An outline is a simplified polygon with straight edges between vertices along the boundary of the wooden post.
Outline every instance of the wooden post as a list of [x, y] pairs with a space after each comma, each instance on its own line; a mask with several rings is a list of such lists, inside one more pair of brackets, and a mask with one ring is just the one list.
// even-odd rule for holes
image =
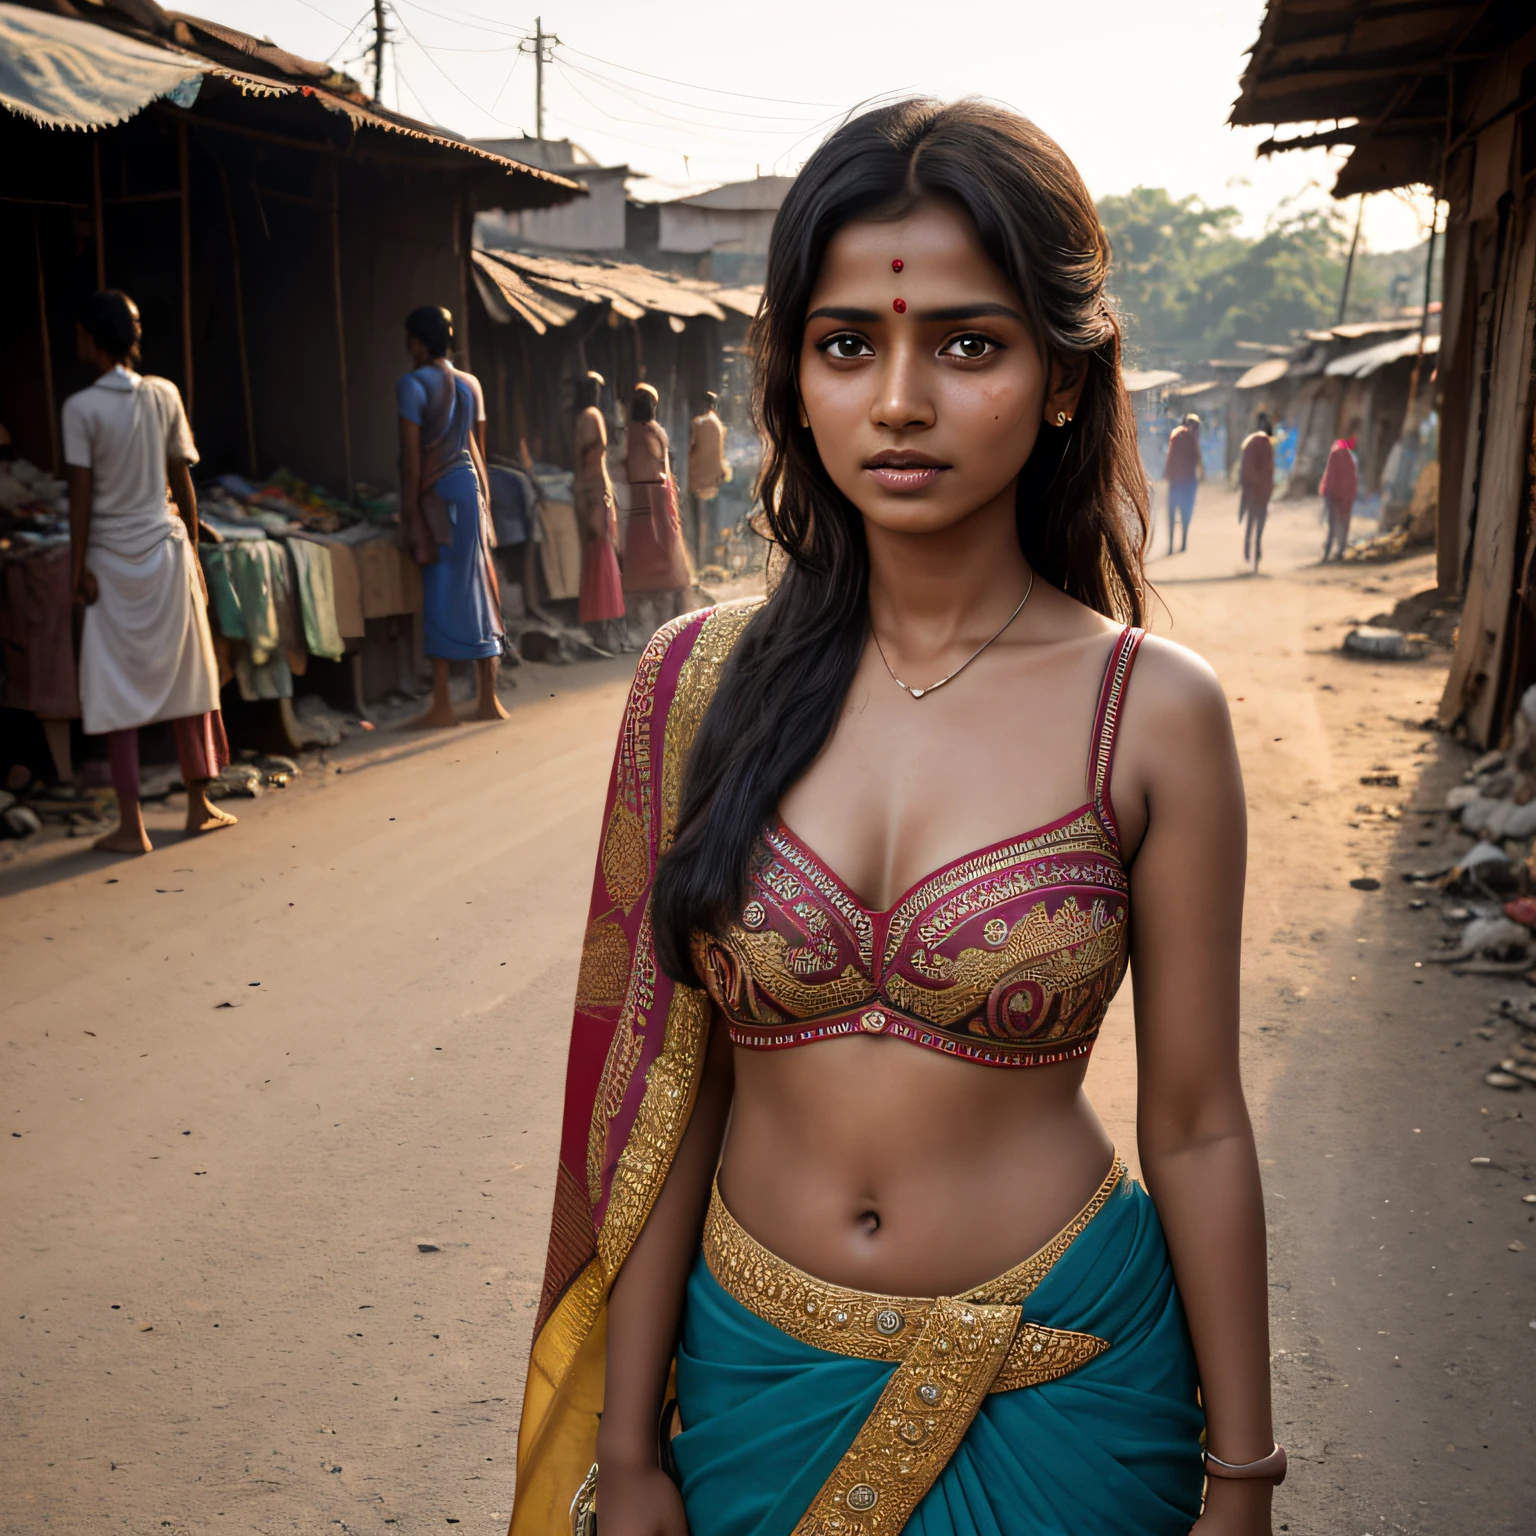
[[226, 170], [219, 160], [218, 169], [223, 193], [231, 252], [239, 365], [241, 376], [248, 456], [248, 473], [254, 480], [259, 474], [254, 423], [253, 399], [250, 378], [247, 340], [243, 300], [243, 289], [238, 232]]
[[455, 362], [466, 372], [471, 371], [470, 326], [471, 254], [473, 239], [473, 212], [471, 202], [466, 189], [461, 189], [455, 206], [455, 230], [454, 245], [459, 267], [459, 309], [460, 313]]
[[61, 471], [61, 460], [58, 416], [55, 404], [50, 335], [47, 316], [45, 275], [41, 247], [38, 215], [34, 213], [33, 218], [37, 273], [37, 288], [44, 394], [49, 427], [52, 474], [57, 477]]
[[96, 286], [98, 291], [105, 289], [104, 211], [101, 179], [100, 134], [92, 139], [93, 157], [92, 165], [93, 177], [93, 204], [96, 266]]
[[188, 129], [184, 120], [178, 123], [178, 145], [180, 200], [181, 317], [185, 408], [190, 423], [194, 420], [194, 388], [191, 288], [191, 246]]
[[350, 411], [344, 318], [339, 223], [339, 165], [336, 156], [330, 159], [331, 181], [331, 201], [330, 212], [334, 299], [335, 305], [343, 447], [347, 500], [352, 501], [355, 497], [350, 419]]

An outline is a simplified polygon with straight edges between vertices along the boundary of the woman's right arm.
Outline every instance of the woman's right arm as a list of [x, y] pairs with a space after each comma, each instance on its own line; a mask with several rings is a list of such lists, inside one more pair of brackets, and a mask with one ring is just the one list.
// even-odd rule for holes
[[680, 1324], [687, 1278], [698, 1251], [707, 1205], [730, 1110], [733, 1087], [732, 1046], [718, 1016], [713, 1022], [697, 1098], [685, 1133], [655, 1205], [613, 1287], [609, 1303], [604, 1406], [598, 1436], [598, 1510], [602, 1536], [685, 1536], [687, 1528], [680, 1492], [658, 1464], [658, 1423]]

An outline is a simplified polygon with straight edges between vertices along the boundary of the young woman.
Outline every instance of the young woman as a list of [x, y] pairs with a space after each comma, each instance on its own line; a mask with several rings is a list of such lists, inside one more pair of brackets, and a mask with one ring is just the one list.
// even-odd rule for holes
[[578, 623], [589, 627], [597, 641], [616, 653], [626, 645], [622, 583], [617, 558], [618, 527], [614, 495], [606, 460], [607, 426], [601, 407], [603, 375], [589, 370], [578, 386], [579, 411], [574, 432], [575, 465], [574, 480], [575, 515], [581, 542], [581, 570], [578, 613]]
[[73, 583], [77, 602], [83, 606], [79, 672], [83, 726], [87, 734], [106, 735], [120, 824], [94, 844], [107, 852], [150, 853], [141, 807], [138, 732], [143, 725], [170, 720], [188, 796], [186, 832], [198, 835], [235, 824], [236, 818], [208, 802], [207, 788], [228, 761], [204, 579], [198, 558], [197, 504], [189, 467], [199, 459], [179, 393], [170, 380], [136, 373], [141, 336], [139, 310], [124, 292], [109, 290], [91, 294], [78, 313], [77, 354], [95, 373], [95, 383], [65, 400], [61, 419], [69, 488]]
[[473, 375], [457, 370], [447, 357], [453, 341], [452, 317], [445, 308], [422, 305], [406, 317], [406, 345], [413, 367], [399, 379], [397, 394], [401, 451], [401, 522], [411, 549], [422, 568], [425, 654], [433, 661], [433, 699], [429, 710], [414, 723], [423, 728], [449, 728], [459, 723], [449, 693], [449, 661], [474, 660], [477, 672], [476, 720], [507, 718], [495, 689], [503, 630], [490, 539], [489, 491], [485, 467], [485, 411], [480, 383]]
[[[768, 602], [695, 613], [662, 629], [642, 658], [620, 739], [578, 989], [550, 1255], [527, 1382], [512, 1532], [551, 1533], [595, 1501], [603, 1536], [1186, 1536], [1261, 1536], [1284, 1459], [1270, 1432], [1264, 1209], [1238, 1066], [1238, 982], [1245, 837], [1243, 792], [1223, 694], [1203, 662], [1139, 630], [1146, 495], [1107, 282], [1108, 248], [1086, 188], [1060, 149], [1029, 122], [995, 107], [903, 102], [839, 128], [799, 175], [777, 218], [755, 342], [767, 458], [761, 500], [787, 565]], [[1082, 1091], [1089, 1049], [1128, 960], [1134, 970], [1142, 1186], [1129, 1177]]]
[[656, 419], [659, 397], [653, 386], [642, 383], [632, 393], [625, 443], [626, 478], [629, 488], [629, 510], [626, 519], [624, 553], [624, 592], [661, 605], [661, 617], [670, 618], [682, 611], [693, 579], [683, 538], [675, 483], [672, 478], [668, 435]]

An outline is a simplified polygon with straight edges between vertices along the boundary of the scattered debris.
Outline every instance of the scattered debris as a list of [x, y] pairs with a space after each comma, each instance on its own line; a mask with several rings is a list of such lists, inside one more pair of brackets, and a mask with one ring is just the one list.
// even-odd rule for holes
[[0, 814], [0, 826], [3, 826], [4, 836], [12, 838], [23, 838], [35, 835], [42, 831], [42, 820], [31, 807], [23, 805], [13, 805]]
[[1352, 629], [1345, 635], [1342, 648], [1345, 652], [1374, 660], [1401, 660], [1418, 659], [1425, 655], [1430, 639], [1423, 634], [1406, 634], [1400, 631], [1362, 624]]
[[1394, 772], [1384, 772], [1378, 771], [1359, 776], [1359, 782], [1362, 786], [1390, 788], [1396, 788], [1400, 787], [1399, 775]]
[[1353, 878], [1349, 883], [1352, 888], [1363, 891], [1375, 891], [1381, 889], [1381, 882], [1378, 878], [1366, 876]]

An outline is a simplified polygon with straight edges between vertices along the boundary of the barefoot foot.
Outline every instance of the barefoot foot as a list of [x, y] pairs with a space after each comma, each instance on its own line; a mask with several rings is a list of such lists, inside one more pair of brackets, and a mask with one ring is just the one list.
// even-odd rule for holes
[[477, 721], [495, 721], [508, 719], [510, 714], [493, 691], [487, 702], [481, 703], [477, 708], [473, 718]]
[[451, 704], [434, 702], [433, 706], [424, 714], [408, 722], [406, 728], [414, 730], [423, 729], [440, 729], [456, 727], [459, 722]]
[[148, 854], [154, 850], [147, 834], [142, 827], [121, 827], [95, 840], [92, 846], [97, 850], [111, 853], [132, 854]]
[[185, 826], [185, 833], [190, 836], [203, 834], [238, 824], [238, 818], [234, 815], [205, 802], [202, 806], [190, 806]]

